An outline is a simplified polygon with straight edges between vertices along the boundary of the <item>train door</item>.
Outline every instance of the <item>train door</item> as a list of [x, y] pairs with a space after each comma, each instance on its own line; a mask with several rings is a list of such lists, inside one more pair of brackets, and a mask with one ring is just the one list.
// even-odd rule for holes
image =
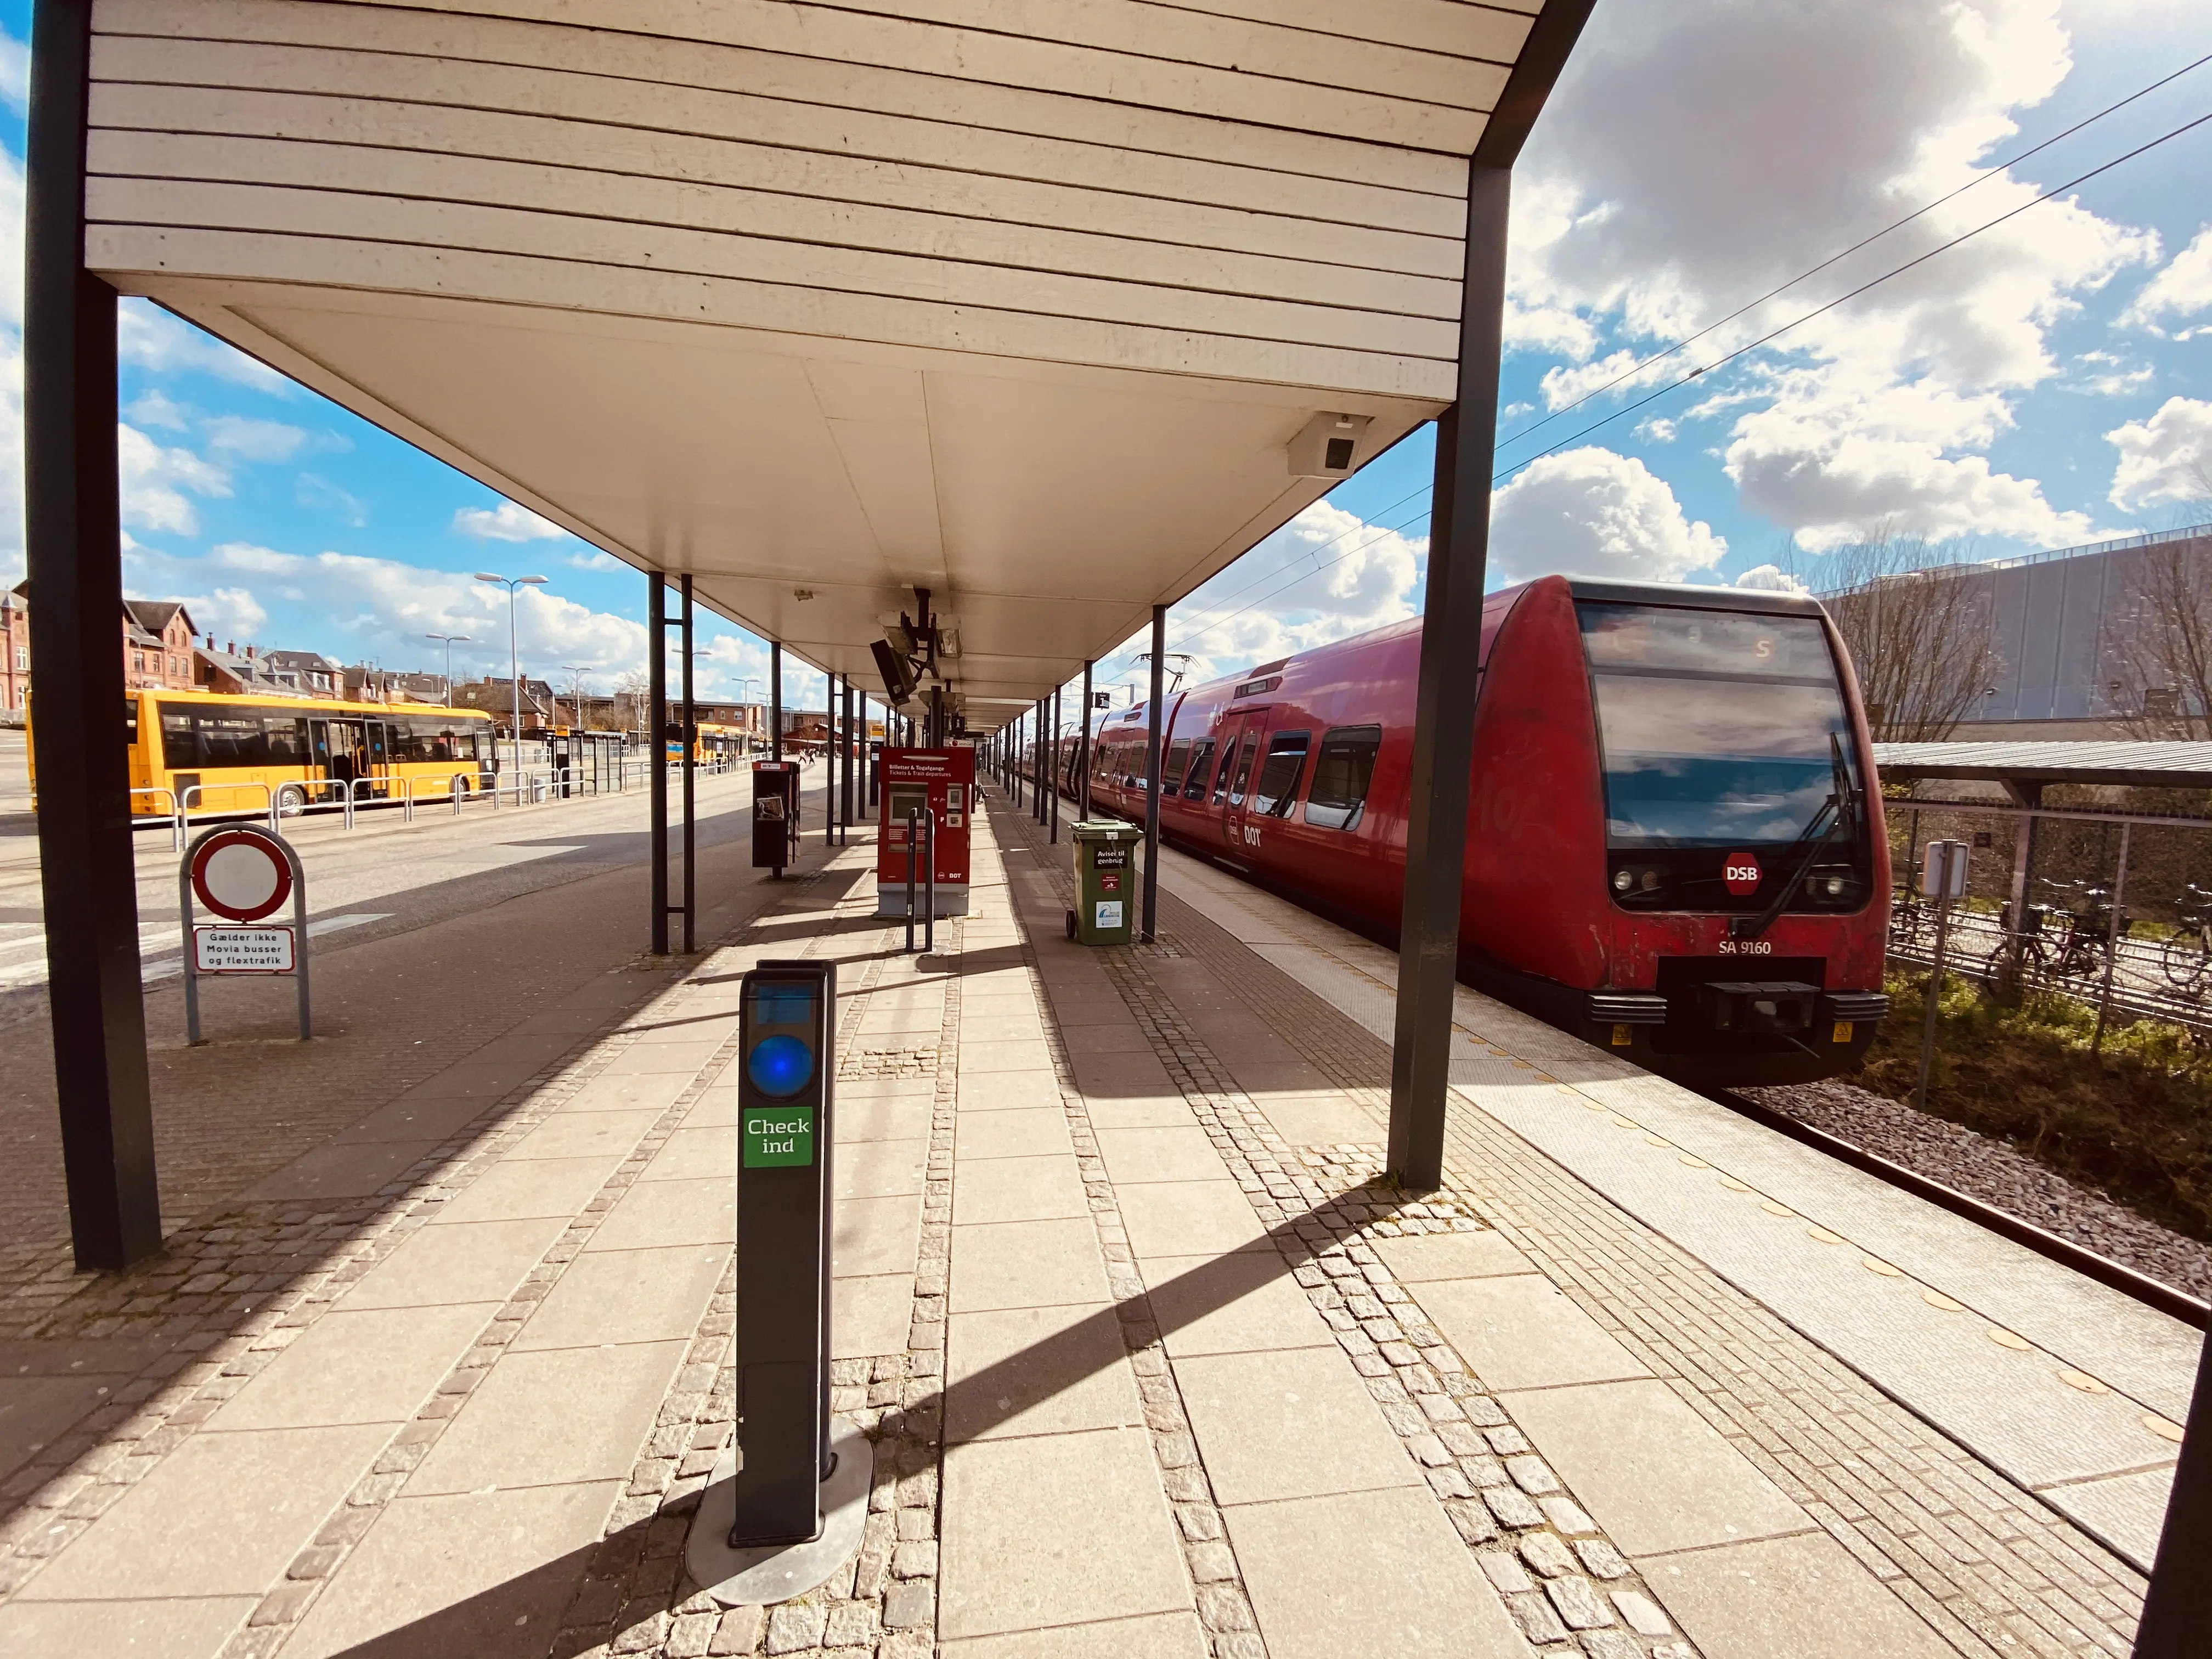
[[1224, 722], [1220, 731], [1220, 758], [1211, 802], [1223, 810], [1222, 826], [1225, 845], [1233, 852], [1241, 852], [1245, 845], [1244, 816], [1258, 750], [1267, 722], [1267, 710], [1249, 710]]

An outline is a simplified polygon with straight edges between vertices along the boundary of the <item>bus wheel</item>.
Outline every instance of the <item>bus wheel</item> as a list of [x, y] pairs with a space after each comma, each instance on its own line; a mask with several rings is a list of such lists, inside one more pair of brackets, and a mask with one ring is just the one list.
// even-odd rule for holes
[[276, 797], [276, 805], [279, 815], [287, 817], [297, 817], [303, 813], [307, 804], [306, 792], [295, 784], [280, 787]]

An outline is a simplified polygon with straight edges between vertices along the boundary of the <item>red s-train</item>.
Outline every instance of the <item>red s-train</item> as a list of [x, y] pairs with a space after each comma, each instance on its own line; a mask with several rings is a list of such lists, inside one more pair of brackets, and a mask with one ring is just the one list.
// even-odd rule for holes
[[[1545, 578], [1488, 597], [1478, 651], [1453, 671], [1480, 673], [1460, 931], [1462, 980], [1648, 1067], [1694, 1085], [1782, 1084], [1833, 1074], [1863, 1054], [1888, 1006], [1882, 991], [1890, 866], [1863, 713], [1843, 642], [1816, 602], [1791, 594]], [[1298, 654], [1174, 696], [1164, 708], [1161, 833], [1170, 841], [1383, 939], [1395, 939], [1401, 902], [1419, 623], [1411, 621]], [[1091, 767], [1093, 806], [1142, 818], [1149, 711], [1140, 704], [1100, 727]]]

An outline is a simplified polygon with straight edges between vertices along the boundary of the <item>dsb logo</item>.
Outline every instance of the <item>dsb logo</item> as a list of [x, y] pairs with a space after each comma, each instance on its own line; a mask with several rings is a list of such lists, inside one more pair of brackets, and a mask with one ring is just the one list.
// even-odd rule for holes
[[1727, 855], [1723, 861], [1723, 876], [1725, 887], [1730, 894], [1741, 896], [1754, 894], [1762, 878], [1762, 871], [1756, 856], [1749, 853], [1736, 853]]

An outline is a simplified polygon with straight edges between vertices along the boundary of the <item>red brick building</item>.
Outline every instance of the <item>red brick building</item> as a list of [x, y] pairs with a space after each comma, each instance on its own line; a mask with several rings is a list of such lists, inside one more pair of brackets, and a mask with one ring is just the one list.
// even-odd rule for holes
[[21, 594], [12, 592], [0, 594], [0, 724], [15, 725], [22, 722], [27, 702], [29, 679], [29, 641], [27, 602]]
[[183, 605], [176, 601], [124, 600], [123, 637], [126, 689], [136, 690], [194, 690], [194, 627]]

